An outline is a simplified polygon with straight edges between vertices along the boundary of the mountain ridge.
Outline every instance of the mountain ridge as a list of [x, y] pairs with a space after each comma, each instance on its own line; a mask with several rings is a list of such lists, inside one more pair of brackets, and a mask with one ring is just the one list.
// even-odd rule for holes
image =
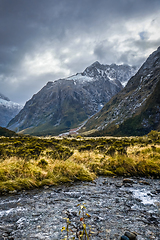
[[[140, 135], [145, 134], [156, 127], [154, 123], [150, 124], [148, 118], [141, 117], [143, 113], [147, 111], [147, 105], [150, 100], [148, 99], [154, 99], [154, 103], [156, 101], [154, 96], [157, 87], [159, 87], [160, 75], [160, 47], [150, 55], [145, 62], [141, 67], [137, 73], [130, 79], [124, 89], [116, 95], [104, 106], [102, 110], [89, 120], [84, 127], [85, 132], [86, 131], [95, 129], [95, 131], [101, 131], [94, 134], [105, 134], [116, 135], [114, 134], [125, 135], [127, 132], [127, 128], [130, 129], [130, 133], [128, 129], [128, 135]], [[144, 126], [148, 124], [151, 126]], [[157, 105], [157, 106], [159, 110], [159, 105]]]
[[10, 99], [1, 93], [0, 94], [0, 117], [1, 115], [0, 122], [0, 126], [2, 127], [6, 127], [10, 120], [14, 118], [19, 112], [22, 108], [23, 106], [17, 103], [10, 101]]
[[[116, 70], [114, 69], [117, 65], [112, 66], [106, 65], [101, 65], [98, 61], [88, 67], [82, 73], [78, 73], [65, 79], [59, 79], [53, 82], [49, 82], [36, 94], [26, 103], [24, 107], [16, 117], [9, 122], [8, 128], [15, 131], [23, 131], [23, 133], [34, 134], [38, 135], [41, 134], [58, 134], [79, 126], [81, 123], [101, 109], [105, 103], [109, 101], [111, 97], [124, 88], [121, 83], [117, 78]], [[123, 70], [121, 70], [124, 80], [126, 82], [136, 69], [125, 65]]]

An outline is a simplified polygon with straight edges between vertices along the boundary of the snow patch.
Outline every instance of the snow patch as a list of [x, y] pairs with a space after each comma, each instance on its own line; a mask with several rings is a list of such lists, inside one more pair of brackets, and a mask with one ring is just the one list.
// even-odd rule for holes
[[[94, 79], [85, 75], [82, 75], [81, 73], [77, 73], [79, 74], [74, 75], [65, 79], [70, 80], [81, 82], [83, 83], [86, 82], [90, 82], [94, 80]], [[76, 84], [75, 81], [74, 84]]]
[[0, 100], [0, 106], [3, 106], [10, 109], [17, 108], [15, 109], [19, 108], [17, 109], [22, 109], [23, 107], [24, 106], [17, 103], [14, 103], [14, 102], [1, 99]]
[[128, 81], [124, 81], [126, 82], [121, 82], [122, 86], [125, 87], [127, 85]]

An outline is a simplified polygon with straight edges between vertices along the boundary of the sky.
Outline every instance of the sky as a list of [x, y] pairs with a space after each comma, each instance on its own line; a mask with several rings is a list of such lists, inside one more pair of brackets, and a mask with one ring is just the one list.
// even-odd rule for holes
[[58, 0], [0, 0], [0, 92], [15, 102], [23, 104], [27, 101], [45, 85], [48, 81], [52, 81], [70, 76], [78, 72], [82, 72], [90, 65], [94, 62], [98, 61], [103, 64], [124, 64], [135, 65], [140, 67], [147, 57], [160, 46], [160, 0]]

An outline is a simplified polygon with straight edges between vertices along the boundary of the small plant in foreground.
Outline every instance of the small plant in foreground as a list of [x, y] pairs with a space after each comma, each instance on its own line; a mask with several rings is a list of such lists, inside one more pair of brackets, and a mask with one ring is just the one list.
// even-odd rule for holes
[[80, 209], [78, 215], [78, 221], [76, 221], [72, 222], [71, 218], [72, 218], [70, 213], [68, 211], [66, 212], [67, 216], [68, 217], [63, 219], [66, 219], [66, 227], [62, 227], [61, 232], [66, 231], [66, 236], [61, 240], [76, 240], [74, 239], [83, 240], [89, 240], [92, 233], [95, 233], [93, 232], [92, 231], [91, 226], [86, 224], [86, 218], [90, 218], [91, 216], [87, 213], [84, 211], [86, 210], [85, 203], [81, 204], [79, 204], [76, 206], [81, 208]]

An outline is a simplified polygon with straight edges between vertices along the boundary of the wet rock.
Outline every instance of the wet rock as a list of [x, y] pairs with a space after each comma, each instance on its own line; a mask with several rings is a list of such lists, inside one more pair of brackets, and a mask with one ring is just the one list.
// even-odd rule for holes
[[126, 183], [122, 185], [125, 187], [132, 187], [132, 184], [130, 183]]
[[133, 184], [134, 182], [134, 180], [130, 178], [127, 178], [123, 179], [123, 184], [128, 184], [126, 183], [130, 184]]
[[62, 189], [60, 188], [54, 190], [56, 191], [54, 192], [58, 193], [62, 191]]
[[129, 240], [137, 240], [137, 234], [132, 232], [125, 232], [125, 234], [123, 234], [129, 238]]
[[157, 218], [153, 216], [152, 216], [148, 218], [148, 222], [149, 224], [153, 224], [158, 225], [158, 218]]
[[72, 198], [78, 198], [83, 197], [80, 195], [83, 195], [79, 192], [65, 192], [66, 195]]
[[160, 193], [160, 188], [155, 190], [157, 191], [155, 192]]
[[101, 183], [104, 185], [109, 185], [108, 180], [107, 182], [106, 180]]
[[17, 193], [17, 190], [12, 190], [14, 191], [9, 191], [9, 194], [13, 194]]
[[118, 188], [121, 188], [122, 186], [122, 184], [121, 183], [117, 183], [114, 185]]
[[120, 201], [117, 197], [115, 200], [115, 203], [119, 203]]
[[104, 220], [102, 217], [96, 216], [94, 217], [94, 221], [99, 221], [97, 222], [102, 221]]
[[123, 240], [130, 240], [127, 236], [123, 235], [123, 237], [122, 235], [120, 239]]
[[93, 184], [97, 184], [95, 180], [92, 181]]
[[150, 194], [157, 195], [158, 194], [156, 190], [154, 190], [150, 192], [152, 193]]
[[13, 224], [9, 224], [5, 225], [0, 225], [0, 231], [2, 231], [9, 234], [14, 230], [16, 226]]
[[150, 183], [148, 181], [144, 180], [140, 180], [139, 183], [142, 184], [146, 185], [150, 185]]
[[[82, 217], [82, 210], [76, 205], [85, 203], [85, 207], [84, 212], [90, 215], [90, 217], [86, 216], [85, 220], [86, 226], [92, 225], [91, 226], [94, 233], [91, 239], [94, 240], [106, 239], [106, 235], [107, 233], [107, 239], [113, 240], [121, 239], [122, 232], [125, 233], [126, 229], [132, 229], [134, 226], [134, 230], [139, 233], [138, 240], [144, 240], [149, 239], [146, 237], [155, 237], [152, 239], [158, 240], [157, 232], [160, 226], [160, 215], [158, 215], [159, 204], [160, 200], [160, 194], [155, 190], [159, 188], [159, 180], [155, 179], [149, 179], [150, 185], [125, 183], [132, 187], [124, 188], [123, 178], [118, 178], [100, 177], [95, 180], [95, 184], [91, 183], [76, 183], [71, 185], [56, 187], [52, 186], [45, 190], [43, 188], [26, 192], [27, 195], [21, 192], [21, 195], [13, 194], [1, 197], [0, 206], [0, 226], [10, 226], [12, 233], [6, 232], [0, 229], [0, 236], [4, 236], [8, 240], [10, 236], [17, 240], [27, 239], [34, 240], [43, 239], [47, 240], [58, 239], [64, 239], [66, 232], [67, 231], [61, 232], [62, 227], [67, 225], [65, 218], [69, 216], [73, 225], [79, 224], [80, 214]], [[122, 240], [129, 239], [129, 237], [124, 234]], [[117, 184], [123, 186], [117, 188]], [[15, 230], [11, 227], [15, 224]], [[110, 230], [106, 233], [106, 227]], [[65, 214], [68, 209], [69, 215]], [[151, 190], [156, 193], [152, 195]], [[151, 232], [146, 233], [146, 229]], [[133, 178], [137, 182], [142, 179], [137, 180]]]

